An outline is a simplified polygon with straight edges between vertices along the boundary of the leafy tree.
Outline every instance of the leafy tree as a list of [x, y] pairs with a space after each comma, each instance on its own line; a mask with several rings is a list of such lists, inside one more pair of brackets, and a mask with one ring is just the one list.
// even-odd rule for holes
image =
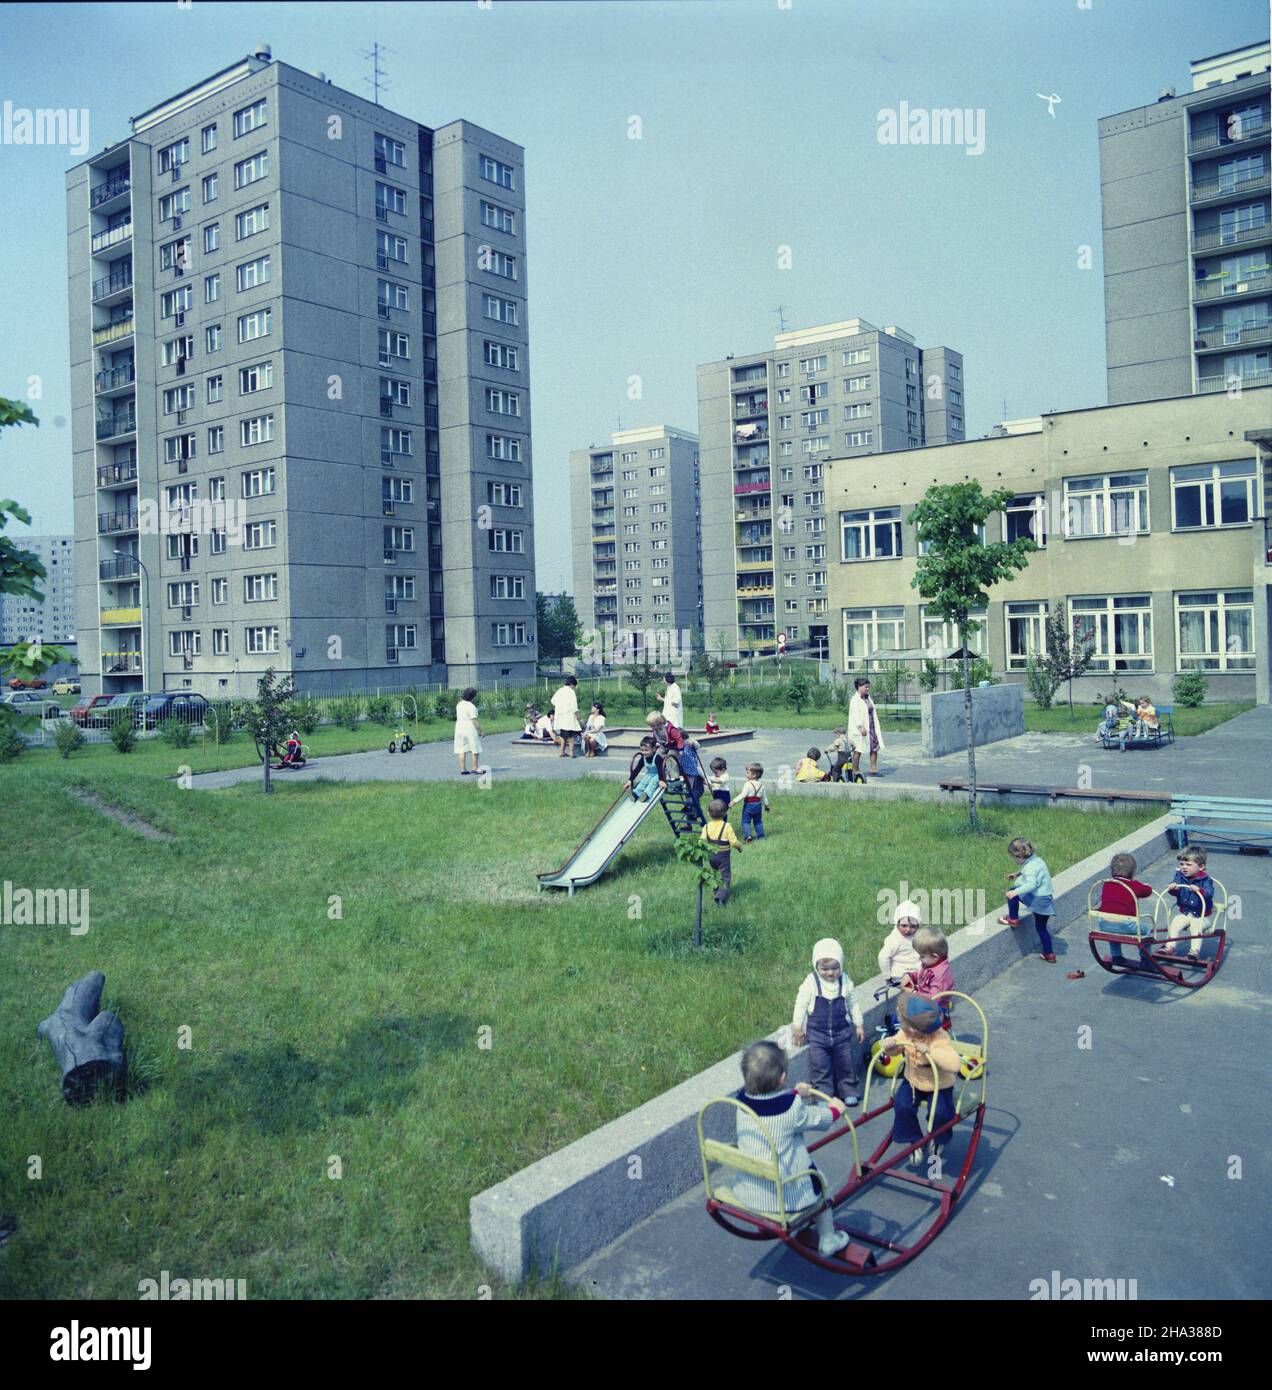
[[1059, 684], [1046, 661], [1032, 656], [1027, 659], [1026, 670], [1026, 682], [1033, 698], [1040, 709], [1045, 710], [1050, 708]]
[[1057, 687], [1067, 682], [1070, 714], [1073, 714], [1072, 680], [1081, 675], [1089, 668], [1094, 652], [1094, 636], [1082, 637], [1068, 619], [1063, 601], [1055, 604], [1047, 619], [1045, 632], [1046, 652], [1043, 663]]
[[640, 661], [631, 665], [628, 669], [627, 674], [633, 686], [639, 693], [642, 707], [647, 711], [649, 706], [649, 691], [665, 674], [664, 669], [656, 666], [650, 661], [647, 650], [642, 650]]
[[290, 675], [280, 680], [272, 666], [259, 678], [256, 699], [246, 705], [246, 723], [262, 752], [264, 787], [265, 794], [271, 793], [270, 762], [272, 751], [287, 737], [289, 706], [296, 696], [294, 681]]
[[940, 668], [938, 662], [931, 658], [925, 658], [922, 671], [918, 674], [918, 684], [923, 692], [936, 692], [940, 682]]
[[801, 714], [803, 707], [811, 701], [811, 689], [808, 681], [802, 672], [797, 672], [791, 679], [786, 691], [787, 702], [793, 706], [797, 715]]
[[1203, 704], [1208, 688], [1208, 682], [1200, 672], [1192, 671], [1180, 674], [1173, 682], [1172, 691], [1175, 704], [1185, 708], [1196, 708]]
[[573, 597], [567, 594], [551, 596], [538, 592], [536, 596], [536, 616], [538, 655], [540, 660], [555, 662], [577, 656], [583, 631], [579, 621]]
[[977, 804], [970, 661], [967, 651], [968, 638], [980, 627], [969, 618], [971, 610], [988, 604], [988, 589], [998, 583], [1009, 582], [1029, 564], [1028, 556], [1039, 547], [1029, 538], [982, 544], [980, 530], [992, 514], [1005, 508], [1015, 493], [1005, 487], [986, 495], [978, 481], [932, 486], [907, 519], [917, 527], [917, 540], [927, 543], [927, 553], [919, 555], [912, 584], [926, 601], [929, 615], [957, 624], [962, 665], [969, 782], [969, 821], [973, 831], [979, 828]]
[[711, 866], [710, 861], [712, 852], [700, 837], [690, 834], [677, 835], [675, 843], [675, 854], [680, 862], [689, 864], [696, 874], [697, 902], [694, 941], [694, 948], [700, 948], [702, 944], [702, 910], [704, 890], [714, 891], [723, 885], [723, 876], [721, 871]]

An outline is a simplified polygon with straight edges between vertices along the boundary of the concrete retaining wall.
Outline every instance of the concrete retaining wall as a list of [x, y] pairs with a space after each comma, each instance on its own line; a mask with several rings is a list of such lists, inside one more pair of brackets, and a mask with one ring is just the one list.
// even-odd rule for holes
[[[672, 1089], [470, 1199], [470, 1238], [477, 1255], [500, 1276], [515, 1283], [535, 1270], [545, 1273], [575, 1266], [702, 1180], [696, 1129], [698, 1111], [707, 1100], [735, 1091], [741, 1083], [738, 1052]], [[1002, 904], [994, 902], [986, 915], [950, 936], [950, 958], [958, 989], [973, 995], [1000, 972], [1037, 948], [1037, 936], [1028, 925], [1014, 931], [997, 923]], [[1054, 878], [1056, 909], [1051, 925], [1054, 934], [1073, 924], [1083, 933], [1089, 887], [1106, 876], [1111, 855], [1125, 850], [1145, 865], [1168, 852], [1166, 830], [1168, 815], [1133, 831]], [[865, 1007], [883, 982], [878, 976], [856, 983], [868, 1034], [883, 1018], [885, 1003]], [[807, 1080], [807, 1048], [791, 1051], [790, 1081]]]
[[[974, 746], [980, 746], [1024, 734], [1024, 688], [1015, 684], [1001, 684], [972, 689]], [[929, 756], [936, 757], [966, 749], [965, 693], [960, 689], [941, 693], [924, 693], [921, 697], [922, 747]]]

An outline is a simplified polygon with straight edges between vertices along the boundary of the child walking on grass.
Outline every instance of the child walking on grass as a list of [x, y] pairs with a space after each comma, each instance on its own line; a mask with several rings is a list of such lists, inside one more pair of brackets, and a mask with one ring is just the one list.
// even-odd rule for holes
[[727, 762], [723, 757], [717, 756], [710, 762], [710, 776], [708, 780], [708, 790], [712, 799], [722, 802], [727, 809], [731, 801], [731, 793], [728, 783]]
[[742, 847], [735, 832], [726, 819], [727, 804], [719, 800], [711, 800], [708, 809], [709, 820], [703, 827], [700, 838], [714, 848], [708, 863], [722, 874], [723, 884], [715, 890], [714, 897], [717, 905], [723, 906], [727, 903], [731, 887], [731, 858], [733, 852], [742, 853]]
[[1007, 849], [1020, 868], [1007, 876], [1008, 883], [1014, 881], [1015, 887], [1006, 892], [1007, 904], [1006, 913], [997, 920], [1015, 929], [1020, 926], [1020, 907], [1032, 912], [1041, 947], [1040, 958], [1049, 963], [1056, 963], [1052, 940], [1048, 928], [1049, 919], [1054, 912], [1053, 884], [1046, 864], [1036, 852], [1032, 843], [1027, 838], [1015, 837]]
[[747, 778], [741, 793], [743, 804], [741, 823], [743, 843], [749, 842], [753, 838], [764, 839], [763, 813], [771, 809], [763, 783], [763, 766], [755, 762], [747, 766]]
[[837, 939], [823, 938], [815, 944], [812, 954], [813, 971], [806, 977], [797, 994], [792, 1024], [792, 1039], [796, 1046], [808, 1042], [810, 1073], [814, 1089], [841, 1098], [849, 1108], [858, 1105], [857, 1047], [864, 1042], [863, 1015], [855, 996], [853, 980], [843, 971], [843, 950]]
[[[811, 1176], [798, 1176], [816, 1168], [804, 1142], [804, 1131], [830, 1128], [843, 1114], [841, 1106], [815, 1103], [808, 1100], [809, 1085], [801, 1083], [792, 1090], [786, 1088], [788, 1067], [785, 1053], [775, 1043], [765, 1040], [749, 1045], [742, 1057], [743, 1088], [735, 1096], [753, 1113], [737, 1110], [737, 1148], [759, 1160], [770, 1161], [776, 1148], [779, 1174], [784, 1181], [781, 1201], [788, 1215], [815, 1205], [826, 1195], [826, 1183], [818, 1172]], [[738, 1204], [759, 1212], [779, 1215], [778, 1193], [773, 1181], [740, 1172], [733, 1188]], [[825, 1206], [816, 1217], [819, 1253], [833, 1255], [850, 1243], [848, 1234], [835, 1230], [833, 1210]]]

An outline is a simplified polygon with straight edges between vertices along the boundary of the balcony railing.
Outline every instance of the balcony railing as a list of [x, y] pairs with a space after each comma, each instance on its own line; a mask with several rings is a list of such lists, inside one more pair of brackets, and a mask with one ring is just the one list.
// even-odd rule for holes
[[768, 398], [753, 399], [746, 401], [740, 400], [735, 403], [735, 420], [744, 420], [761, 415], [766, 415], [768, 411]]
[[136, 414], [129, 413], [104, 420], [100, 419], [96, 421], [95, 429], [96, 439], [100, 441], [136, 431]]
[[99, 467], [97, 471], [97, 487], [104, 488], [130, 483], [136, 480], [138, 474], [137, 463], [133, 461], [128, 463], [120, 463]]
[[739, 471], [770, 466], [770, 455], [766, 453], [759, 456], [752, 455], [735, 461], [735, 470]]
[[102, 534], [111, 534], [138, 530], [138, 511], [98, 514], [98, 532]]
[[1194, 301], [1199, 302], [1255, 293], [1266, 293], [1272, 290], [1272, 274], [1267, 270], [1249, 273], [1244, 279], [1227, 272], [1218, 272], [1214, 278], [1194, 283]]
[[142, 611], [140, 607], [116, 607], [100, 609], [100, 621], [103, 626], [140, 626], [142, 619]]
[[131, 287], [133, 283], [132, 270], [130, 266], [123, 271], [118, 271], [94, 281], [92, 287], [92, 299], [95, 301]]
[[95, 389], [98, 393], [114, 389], [135, 382], [135, 365], [131, 363], [96, 373], [94, 380]]
[[768, 438], [768, 425], [755, 425], [741, 428], [735, 426], [734, 433], [734, 443], [740, 443], [756, 442]]
[[1200, 327], [1193, 346], [1198, 350], [1212, 350], [1238, 346], [1255, 345], [1272, 341], [1272, 321], [1264, 321], [1237, 328], [1220, 325]]
[[767, 585], [755, 585], [739, 586], [736, 591], [739, 598], [744, 599], [770, 597], [774, 597], [774, 587], [771, 583]]
[[1227, 123], [1190, 133], [1189, 150], [1192, 153], [1236, 145], [1257, 137], [1268, 135], [1269, 123], [1265, 117], [1261, 119], [1242, 119], [1239, 126], [1239, 134], [1234, 135]]
[[1269, 173], [1253, 174], [1241, 178], [1213, 179], [1193, 181], [1190, 196], [1192, 203], [1200, 203], [1228, 197], [1241, 196], [1267, 188], [1270, 184]]
[[1198, 251], [1242, 245], [1267, 239], [1272, 237], [1272, 221], [1266, 221], [1230, 229], [1222, 229], [1194, 234], [1193, 249]]
[[734, 495], [739, 495], [763, 492], [771, 492], [772, 484], [770, 479], [765, 481], [734, 485], [733, 489]]
[[1224, 391], [1230, 389], [1246, 389], [1272, 384], [1272, 371], [1244, 374], [1232, 373], [1223, 376], [1199, 377], [1198, 386], [1199, 391], [1204, 393]]
[[142, 672], [142, 660], [140, 651], [128, 652], [101, 652], [101, 658], [103, 675], [138, 674]]
[[92, 189], [90, 196], [90, 207], [96, 208], [113, 198], [129, 191], [130, 187], [130, 176], [126, 174], [119, 177], [114, 177]]
[[132, 335], [134, 331], [134, 321], [132, 315], [126, 319], [117, 321], [93, 330], [92, 340], [94, 345], [99, 347], [109, 343], [117, 341]]
[[140, 566], [136, 557], [122, 556], [99, 561], [99, 580], [108, 582], [133, 578], [140, 574]]
[[91, 250], [95, 254], [117, 245], [132, 238], [132, 224], [129, 222], [101, 232], [95, 233], [92, 237]]
[[759, 507], [754, 507], [749, 510], [738, 510], [735, 514], [735, 522], [742, 523], [755, 520], [763, 520], [771, 517], [771, 506], [766, 505]]

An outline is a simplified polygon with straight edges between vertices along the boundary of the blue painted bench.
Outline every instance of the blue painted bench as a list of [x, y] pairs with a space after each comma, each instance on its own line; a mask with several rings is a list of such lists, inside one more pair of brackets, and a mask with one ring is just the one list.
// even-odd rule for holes
[[1115, 731], [1101, 735], [1101, 742], [1104, 749], [1118, 748], [1124, 752], [1127, 748], [1146, 747], [1159, 747], [1165, 744], [1173, 744], [1175, 736], [1173, 726], [1173, 706], [1164, 705], [1157, 707], [1158, 729], [1136, 736], [1126, 736], [1123, 742], [1123, 732]]
[[1265, 853], [1272, 849], [1272, 801], [1189, 794], [1173, 797], [1170, 812], [1179, 819], [1167, 828], [1168, 838], [1175, 848], [1181, 848], [1192, 840], [1205, 839]]

